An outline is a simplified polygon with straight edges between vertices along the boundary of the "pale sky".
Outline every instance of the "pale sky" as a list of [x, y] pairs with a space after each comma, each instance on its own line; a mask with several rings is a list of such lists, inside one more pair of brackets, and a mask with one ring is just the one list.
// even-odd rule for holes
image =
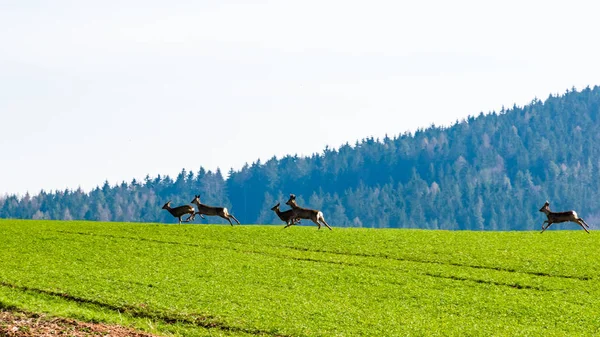
[[219, 166], [224, 174], [252, 162], [290, 154], [307, 155], [368, 137], [392, 136], [433, 124], [448, 125], [467, 116], [531, 102], [535, 97], [543, 99], [571, 88], [600, 85], [599, 5], [594, 1], [442, 1], [336, 1], [318, 0], [242, 1], [126, 0], [78, 1], [0, 0], [0, 195], [83, 188], [86, 192], [107, 180], [113, 184], [160, 174], [175, 177], [183, 168], [196, 173], [201, 166], [214, 171]]

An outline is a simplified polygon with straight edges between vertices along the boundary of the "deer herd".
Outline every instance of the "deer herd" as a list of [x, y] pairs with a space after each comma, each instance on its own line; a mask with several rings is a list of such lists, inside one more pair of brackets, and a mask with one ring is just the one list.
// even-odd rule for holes
[[[180, 223], [193, 221], [196, 215], [200, 215], [204, 220], [204, 215], [217, 216], [227, 220], [233, 227], [232, 218], [237, 224], [241, 223], [224, 207], [219, 207], [209, 206], [201, 203], [199, 194], [195, 196], [191, 203], [196, 205], [198, 212], [192, 205], [184, 205], [173, 208], [170, 206], [171, 200], [163, 205], [162, 209], [166, 209], [169, 213], [178, 219]], [[323, 224], [332, 231], [332, 229], [325, 220], [322, 212], [318, 210], [309, 209], [298, 206], [296, 202], [296, 196], [290, 193], [290, 197], [286, 204], [292, 208], [283, 212], [279, 210], [280, 202], [271, 208], [277, 215], [280, 219], [286, 223], [285, 228], [299, 223], [301, 219], [311, 220], [317, 225], [319, 230]], [[189, 215], [185, 220], [181, 220], [184, 215]]]
[[[233, 226], [232, 219], [238, 224], [241, 223], [224, 207], [215, 207], [206, 205], [201, 203], [199, 194], [195, 196], [191, 203], [196, 205], [198, 212], [192, 205], [184, 205], [173, 208], [170, 205], [171, 201], [169, 201], [161, 207], [168, 211], [181, 222], [191, 222], [198, 214], [201, 218], [205, 219], [203, 215], [214, 216], [218, 216], [226, 220]], [[310, 220], [316, 224], [320, 230], [322, 225], [324, 225], [331, 230], [333, 230], [325, 220], [322, 212], [318, 210], [309, 209], [298, 206], [296, 202], [296, 196], [291, 193], [288, 200], [285, 204], [291, 207], [289, 210], [283, 211], [279, 209], [280, 203], [278, 203], [270, 209], [286, 224], [284, 228], [286, 228], [299, 223], [301, 219]], [[548, 218], [542, 224], [542, 233], [554, 223], [573, 222], [579, 225], [588, 233], [589, 226], [582, 218], [578, 217], [577, 213], [573, 210], [562, 212], [552, 212], [549, 207], [549, 203], [547, 200], [539, 211], [545, 214]], [[184, 221], [182, 218], [185, 214], [189, 215]]]

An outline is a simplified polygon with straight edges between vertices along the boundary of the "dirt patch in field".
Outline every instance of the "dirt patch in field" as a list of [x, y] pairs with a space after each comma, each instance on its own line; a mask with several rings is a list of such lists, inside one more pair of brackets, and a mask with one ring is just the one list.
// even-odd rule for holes
[[58, 318], [53, 318], [42, 315], [18, 313], [6, 311], [0, 311], [0, 337], [61, 336], [106, 336], [121, 337], [125, 336], [140, 337], [155, 337], [155, 335], [144, 333], [120, 326], [82, 322], [70, 319]]

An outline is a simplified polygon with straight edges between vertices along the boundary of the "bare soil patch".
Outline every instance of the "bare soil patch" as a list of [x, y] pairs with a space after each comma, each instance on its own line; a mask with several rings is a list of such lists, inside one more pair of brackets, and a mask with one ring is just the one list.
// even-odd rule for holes
[[49, 317], [44, 315], [30, 314], [6, 311], [0, 311], [0, 337], [60, 336], [107, 336], [120, 337], [124, 336], [141, 337], [157, 337], [147, 333], [136, 331], [132, 329], [120, 326], [97, 323], [92, 323], [82, 322], [71, 319]]

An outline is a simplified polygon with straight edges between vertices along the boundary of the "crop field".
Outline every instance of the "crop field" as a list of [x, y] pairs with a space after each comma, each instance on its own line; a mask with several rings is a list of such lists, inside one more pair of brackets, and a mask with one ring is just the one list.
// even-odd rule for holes
[[415, 230], [347, 229], [317, 230], [315, 226], [297, 226], [287, 229], [277, 226], [182, 225], [16, 220], [0, 220], [0, 309], [40, 313], [92, 322], [114, 323], [160, 335], [195, 336], [559, 336], [600, 335], [600, 236], [595, 232], [588, 234], [581, 230], [536, 232], [458, 232]]

